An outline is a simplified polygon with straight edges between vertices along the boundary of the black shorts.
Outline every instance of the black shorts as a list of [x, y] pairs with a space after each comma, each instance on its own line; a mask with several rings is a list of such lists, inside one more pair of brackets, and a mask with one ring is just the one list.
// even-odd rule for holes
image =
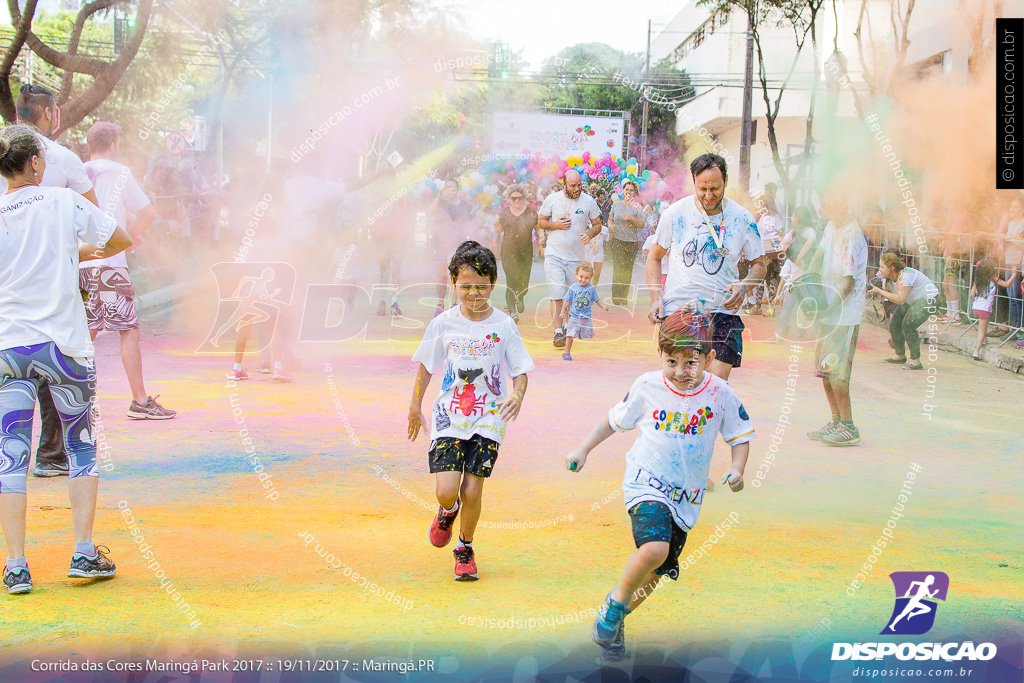
[[631, 518], [634, 541], [637, 548], [649, 542], [669, 542], [669, 553], [664, 563], [654, 571], [660, 576], [666, 574], [675, 581], [680, 573], [678, 559], [685, 544], [687, 535], [675, 522], [668, 506], [662, 502], [644, 501], [636, 505], [628, 511]]
[[451, 437], [441, 437], [431, 442], [428, 457], [430, 473], [435, 474], [441, 472], [464, 472], [482, 478], [489, 477], [498, 456], [499, 443], [478, 435], [474, 435], [468, 440]]
[[711, 315], [713, 328], [712, 347], [715, 352], [715, 359], [737, 368], [741, 366], [742, 347], [743, 349], [742, 334], [745, 328], [741, 316], [716, 312]]

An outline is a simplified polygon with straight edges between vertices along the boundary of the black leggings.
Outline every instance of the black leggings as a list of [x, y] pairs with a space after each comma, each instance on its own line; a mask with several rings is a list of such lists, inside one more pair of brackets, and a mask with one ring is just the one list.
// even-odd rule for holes
[[510, 312], [517, 312], [516, 302], [523, 300], [529, 287], [532, 265], [532, 253], [503, 253], [501, 259], [502, 266], [506, 281], [506, 303]]
[[911, 360], [919, 360], [921, 355], [921, 341], [917, 330], [929, 317], [930, 313], [929, 309], [934, 310], [934, 299], [923, 299], [910, 304], [904, 304], [897, 306], [892, 316], [889, 328], [897, 356], [901, 357], [905, 356], [905, 346], [909, 348]]
[[632, 275], [640, 245], [640, 242], [611, 239], [608, 244], [613, 262], [613, 274], [612, 295], [613, 303], [625, 301], [629, 297]]

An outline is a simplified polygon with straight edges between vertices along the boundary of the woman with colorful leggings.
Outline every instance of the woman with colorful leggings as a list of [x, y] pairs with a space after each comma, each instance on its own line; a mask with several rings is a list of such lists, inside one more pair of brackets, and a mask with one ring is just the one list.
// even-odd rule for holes
[[128, 234], [94, 205], [70, 189], [39, 186], [46, 164], [42, 143], [30, 128], [10, 125], [0, 132], [0, 172], [8, 183], [7, 193], [0, 198], [0, 519], [8, 553], [2, 579], [9, 593], [26, 593], [33, 586], [25, 552], [27, 496], [26, 479], [29, 463], [33, 413], [39, 387], [48, 384], [64, 430], [65, 448], [69, 454], [69, 488], [75, 543], [68, 576], [86, 578], [112, 576], [117, 568], [92, 541], [98, 483], [95, 442], [90, 415], [96, 387], [91, 345], [84, 306], [79, 289], [79, 261], [111, 257], [132, 245]]

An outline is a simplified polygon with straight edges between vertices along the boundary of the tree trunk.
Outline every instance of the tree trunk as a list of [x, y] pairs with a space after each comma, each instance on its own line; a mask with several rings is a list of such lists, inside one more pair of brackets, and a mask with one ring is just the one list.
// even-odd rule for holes
[[9, 0], [9, 10], [15, 32], [12, 42], [0, 63], [0, 113], [8, 124], [16, 122], [16, 107], [10, 85], [10, 77], [15, 61], [31, 31], [31, 24], [38, 0], [27, 0], [24, 15], [19, 10], [17, 0]]

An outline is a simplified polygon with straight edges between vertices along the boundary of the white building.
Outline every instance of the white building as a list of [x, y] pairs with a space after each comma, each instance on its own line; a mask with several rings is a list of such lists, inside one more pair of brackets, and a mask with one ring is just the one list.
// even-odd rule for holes
[[[651, 54], [652, 64], [668, 57], [675, 67], [687, 71], [695, 85], [696, 98], [678, 110], [677, 132], [682, 134], [696, 124], [727, 149], [738, 165], [746, 47], [747, 15], [739, 10], [712, 16], [710, 7], [698, 6], [697, 0], [688, 0], [684, 8], [652, 35]], [[850, 82], [868, 99], [855, 34], [861, 0], [837, 0], [838, 27], [829, 2], [824, 4], [817, 19], [818, 56], [813, 55], [809, 38], [782, 98], [780, 112], [775, 126], [781, 158], [802, 153], [816, 57], [823, 79], [826, 61], [833, 51], [833, 38], [838, 35], [839, 49], [846, 59]], [[966, 78], [969, 43], [962, 19], [957, 15], [957, 0], [933, 0], [917, 4], [908, 29], [909, 44], [904, 69], [923, 76], [939, 73], [948, 78]], [[766, 106], [758, 77], [757, 56], [755, 52], [752, 110], [756, 139], [751, 151], [751, 189], [760, 189], [767, 182], [777, 180], [767, 133]], [[765, 26], [760, 29], [771, 102], [778, 96], [777, 86], [785, 80], [797, 51], [790, 28]], [[875, 59], [891, 65], [894, 52], [889, 0], [868, 0], [868, 19], [862, 32], [866, 59], [873, 65]], [[857, 116], [852, 95], [845, 91], [840, 97], [837, 114], [844, 118]], [[1022, 16], [1024, 1], [1014, 0], [1005, 3], [1004, 16]], [[824, 79], [818, 90], [819, 105], [825, 94]]]

